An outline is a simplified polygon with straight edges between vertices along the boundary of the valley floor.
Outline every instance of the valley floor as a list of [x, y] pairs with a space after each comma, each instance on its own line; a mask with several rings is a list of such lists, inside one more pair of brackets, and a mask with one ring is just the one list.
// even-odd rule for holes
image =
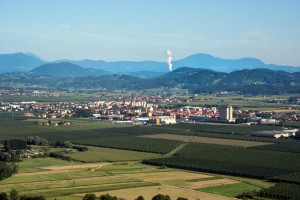
[[[86, 193], [94, 193], [98, 196], [109, 193], [111, 195], [126, 199], [134, 199], [141, 195], [146, 199], [150, 199], [157, 194], [170, 195], [171, 199], [176, 199], [179, 197], [184, 197], [193, 200], [199, 199], [203, 200], [208, 199], [224, 200], [233, 198], [234, 192], [230, 191], [226, 191], [226, 187], [240, 187], [242, 182], [242, 189], [238, 189], [241, 193], [255, 189], [260, 189], [260, 187], [234, 179], [227, 177], [168, 168], [156, 167], [142, 164], [136, 161], [116, 162], [85, 163], [63, 161], [51, 158], [36, 158], [34, 159], [27, 159], [19, 163], [19, 173], [11, 177], [0, 182], [0, 192], [8, 192], [13, 188], [19, 191], [20, 194], [43, 195], [48, 199], [61, 199], [66, 200], [70, 199], [81, 200]], [[219, 186], [223, 187], [224, 192], [220, 195], [212, 189]], [[202, 189], [210, 188], [213, 190], [207, 192]]]

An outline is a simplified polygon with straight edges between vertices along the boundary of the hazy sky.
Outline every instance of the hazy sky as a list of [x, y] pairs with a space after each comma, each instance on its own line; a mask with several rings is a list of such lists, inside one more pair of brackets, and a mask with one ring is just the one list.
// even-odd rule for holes
[[174, 60], [180, 59], [189, 55], [197, 53], [208, 53], [218, 57], [228, 58], [257, 57], [268, 63], [300, 66], [300, 0], [0, 0], [0, 53], [31, 52], [46, 60], [65, 59], [92, 59], [112, 61], [117, 60], [154, 60], [161, 61], [166, 59], [165, 52], [168, 48], [172, 51]]

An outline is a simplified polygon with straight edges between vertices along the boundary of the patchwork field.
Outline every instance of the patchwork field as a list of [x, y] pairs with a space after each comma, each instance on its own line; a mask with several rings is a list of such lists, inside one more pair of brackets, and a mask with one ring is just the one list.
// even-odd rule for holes
[[141, 137], [150, 138], [163, 139], [180, 141], [185, 142], [203, 143], [208, 144], [231, 145], [230, 146], [250, 147], [268, 145], [272, 144], [274, 143], [262, 142], [254, 141], [236, 140], [224, 139], [218, 138], [214, 138], [195, 136], [182, 135], [170, 134], [156, 134], [152, 135], [145, 135]]
[[[20, 173], [0, 182], [0, 192], [7, 192], [14, 188], [18, 190], [20, 194], [30, 194], [35, 195], [42, 194], [48, 199], [58, 199], [67, 200], [72, 199], [79, 200], [87, 193], [94, 193], [98, 196], [101, 194], [109, 194], [130, 200], [135, 198], [140, 195], [143, 195], [145, 199], [150, 199], [158, 193], [167, 194], [173, 199], [180, 197], [185, 197], [189, 199], [218, 199], [220, 200], [233, 199], [225, 196], [198, 191], [197, 190], [202, 188], [240, 183], [240, 181], [228, 178], [224, 178], [210, 174], [206, 174], [167, 168], [156, 167], [142, 164], [135, 162], [110, 162], [90, 163], [86, 164], [73, 162], [69, 163], [51, 158], [38, 158], [34, 159], [26, 159], [20, 166]], [[26, 168], [32, 168], [31, 172]]]
[[[229, 200], [233, 198], [231, 198], [219, 195], [201, 192], [193, 190], [177, 187], [165, 185], [161, 185], [163, 186], [154, 186], [143, 188], [136, 188], [117, 190], [111, 191], [111, 194], [113, 194], [116, 196], [124, 198], [126, 200], [131, 200], [136, 198], [141, 195], [146, 199], [148, 200], [152, 199], [153, 196], [157, 194], [169, 195], [171, 199], [176, 199], [179, 197], [184, 197], [189, 199], [190, 200], [195, 200], [199, 199], [204, 200]], [[96, 196], [101, 196], [99, 195], [107, 194], [107, 192], [98, 192], [97, 191]]]

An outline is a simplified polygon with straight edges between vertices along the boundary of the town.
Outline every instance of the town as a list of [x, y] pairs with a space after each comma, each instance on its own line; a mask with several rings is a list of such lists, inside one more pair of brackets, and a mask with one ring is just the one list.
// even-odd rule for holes
[[[34, 91], [24, 92], [5, 90], [1, 90], [0, 95], [39, 97], [54, 97], [58, 100], [54, 102], [20, 101], [22, 102], [0, 102], [0, 112], [12, 113], [5, 116], [10, 120], [19, 112], [23, 113], [25, 118], [46, 119], [52, 119], [59, 118], [66, 119], [71, 117], [82, 118], [88, 118], [94, 120], [108, 120], [117, 123], [146, 124], [174, 124], [180, 122], [205, 122], [228, 123], [240, 123], [255, 124], [259, 123], [272, 124], [279, 124], [283, 122], [300, 120], [300, 114], [297, 112], [263, 112], [259, 110], [242, 110], [238, 107], [234, 105], [227, 105], [226, 102], [218, 106], [212, 105], [196, 106], [186, 104], [195, 100], [191, 97], [185, 99], [157, 94], [152, 94], [140, 96], [127, 96], [115, 98], [111, 98], [99, 97], [97, 101], [69, 102], [64, 102], [60, 101], [60, 93], [56, 92]], [[283, 103], [299, 104], [297, 98], [291, 98]]]

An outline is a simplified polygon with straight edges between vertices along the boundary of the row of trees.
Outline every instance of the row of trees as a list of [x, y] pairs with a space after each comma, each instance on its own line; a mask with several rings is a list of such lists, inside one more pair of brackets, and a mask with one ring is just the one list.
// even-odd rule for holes
[[19, 194], [17, 190], [13, 189], [8, 193], [2, 192], [0, 194], [0, 200], [45, 200], [45, 197], [41, 195], [39, 196], [20, 195]]
[[[112, 196], [109, 194], [102, 195], [98, 198], [97, 198], [95, 194], [86, 194], [83, 198], [83, 200], [94, 200], [98, 199], [100, 200], [122, 200], [122, 198], [119, 198], [115, 196]], [[153, 200], [171, 200], [170, 196], [168, 195], [159, 194], [155, 195], [152, 199]], [[134, 200], [145, 200], [143, 196], [139, 196]], [[189, 200], [186, 198], [182, 197], [178, 197], [177, 200]]]

